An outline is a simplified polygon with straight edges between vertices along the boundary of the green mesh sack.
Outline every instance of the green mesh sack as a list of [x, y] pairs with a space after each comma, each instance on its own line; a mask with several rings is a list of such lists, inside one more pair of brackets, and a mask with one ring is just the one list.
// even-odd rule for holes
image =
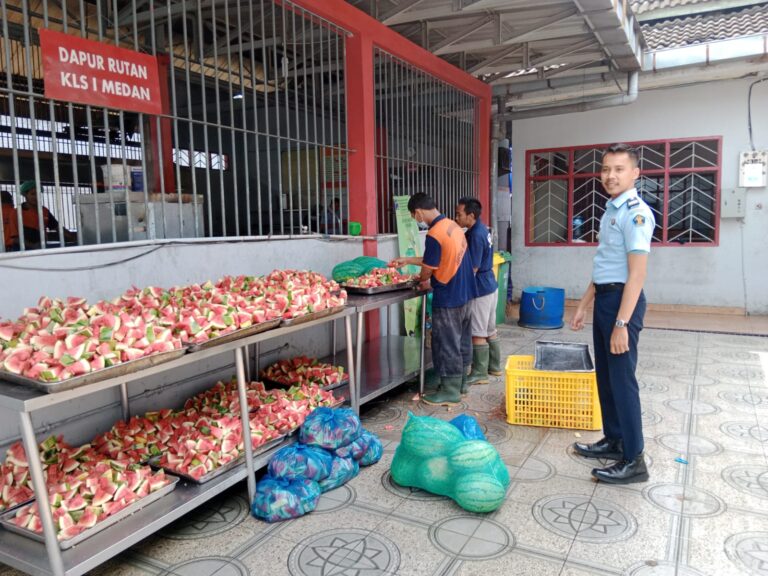
[[354, 259], [337, 264], [333, 269], [332, 274], [333, 279], [337, 282], [343, 282], [350, 279], [359, 277], [375, 268], [386, 267], [386, 262], [375, 257], [361, 256]]
[[494, 511], [503, 503], [510, 480], [509, 473], [494, 446], [484, 440], [467, 440], [459, 430], [450, 423], [431, 417], [419, 417], [410, 413], [391, 466], [391, 478], [401, 486], [417, 488], [453, 499], [461, 507], [472, 512], [482, 513]]

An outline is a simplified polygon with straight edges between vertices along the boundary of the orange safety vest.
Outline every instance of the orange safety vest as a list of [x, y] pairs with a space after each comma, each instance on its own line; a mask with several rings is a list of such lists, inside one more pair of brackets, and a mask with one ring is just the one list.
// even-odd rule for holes
[[441, 259], [438, 267], [433, 273], [433, 277], [443, 284], [447, 284], [456, 274], [460, 266], [465, 253], [467, 249], [467, 244], [465, 236], [461, 228], [452, 220], [446, 217], [438, 222], [429, 229], [428, 235], [435, 239], [441, 245]]
[[4, 238], [5, 249], [7, 250], [18, 241], [18, 226], [16, 213], [16, 209], [12, 205], [4, 204], [2, 206], [2, 214]]
[[[22, 223], [25, 228], [31, 228], [37, 230], [39, 226], [39, 221], [37, 208], [32, 209], [25, 204], [22, 207]], [[42, 206], [43, 222], [45, 230], [48, 230], [49, 226], [49, 220], [50, 212], [47, 208]]]

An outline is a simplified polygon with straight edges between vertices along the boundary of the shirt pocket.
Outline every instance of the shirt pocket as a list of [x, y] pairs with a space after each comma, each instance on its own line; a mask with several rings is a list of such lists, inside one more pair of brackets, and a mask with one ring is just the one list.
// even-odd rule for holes
[[624, 239], [622, 231], [617, 224], [612, 224], [610, 223], [601, 230], [601, 235], [604, 235], [604, 239], [606, 243], [612, 246], [620, 246], [624, 244]]

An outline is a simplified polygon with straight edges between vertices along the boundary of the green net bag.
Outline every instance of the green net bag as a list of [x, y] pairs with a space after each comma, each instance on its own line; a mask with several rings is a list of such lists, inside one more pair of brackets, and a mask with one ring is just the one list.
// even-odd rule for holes
[[467, 440], [457, 427], [447, 422], [431, 417], [419, 417], [410, 413], [391, 466], [391, 474], [394, 481], [401, 486], [414, 487], [436, 494], [452, 498], [461, 507], [472, 512], [484, 513], [494, 511], [503, 503], [510, 480], [508, 471], [493, 445], [483, 440]]
[[375, 257], [361, 256], [354, 259], [337, 264], [333, 269], [332, 274], [333, 279], [337, 282], [341, 282], [364, 275], [375, 268], [386, 267], [386, 262]]

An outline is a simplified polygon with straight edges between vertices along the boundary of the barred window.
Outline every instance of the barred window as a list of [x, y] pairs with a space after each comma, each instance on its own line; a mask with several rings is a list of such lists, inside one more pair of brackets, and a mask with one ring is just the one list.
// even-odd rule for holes
[[[632, 142], [639, 155], [640, 176], [636, 183], [637, 191], [653, 212], [656, 222], [652, 241], [658, 245], [717, 245], [718, 239], [721, 157], [722, 137], [710, 137], [655, 141]], [[526, 151], [526, 245], [595, 245], [598, 240], [599, 224], [609, 197], [603, 188], [600, 177], [602, 155], [607, 144]]]

